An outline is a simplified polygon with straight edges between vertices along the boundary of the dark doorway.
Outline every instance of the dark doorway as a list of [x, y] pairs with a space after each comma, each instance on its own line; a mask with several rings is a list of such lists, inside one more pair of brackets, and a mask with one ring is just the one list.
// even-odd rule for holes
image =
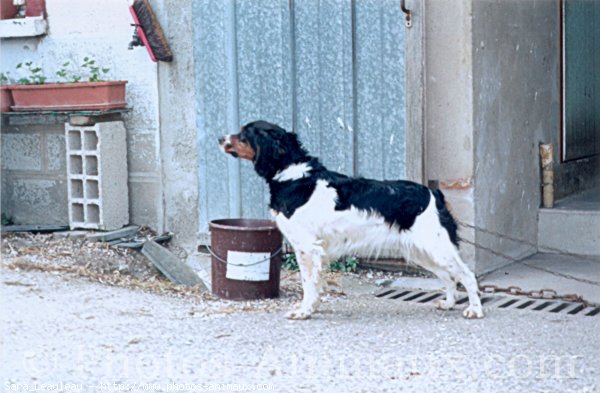
[[600, 71], [600, 14], [600, 1], [594, 0], [561, 0], [562, 70], [562, 129], [561, 158], [563, 162], [585, 158], [600, 154]]

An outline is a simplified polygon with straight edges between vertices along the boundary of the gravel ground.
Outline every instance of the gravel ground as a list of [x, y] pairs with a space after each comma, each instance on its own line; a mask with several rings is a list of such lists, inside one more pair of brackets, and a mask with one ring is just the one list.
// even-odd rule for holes
[[232, 303], [168, 291], [164, 293], [105, 285], [62, 271], [25, 271], [13, 266], [3, 270], [0, 284], [2, 337], [0, 374], [3, 391], [23, 391], [27, 389], [70, 388], [85, 392], [108, 391], [172, 391], [263, 390], [281, 392], [451, 392], [594, 392], [600, 390], [600, 334], [598, 317], [582, 317], [484, 308], [488, 316], [482, 320], [464, 320], [458, 311], [442, 312], [431, 307], [372, 297], [374, 277], [344, 276], [340, 281], [347, 296], [327, 296], [323, 311], [306, 321], [288, 321], [282, 316], [295, 298], [292, 293], [277, 301]]
[[102, 244], [58, 236], [21, 234], [2, 238], [2, 278], [0, 285], [2, 339], [0, 371], [2, 391], [48, 390], [107, 391], [179, 391], [184, 392], [248, 390], [319, 392], [429, 391], [442, 392], [458, 389], [465, 392], [591, 392], [600, 390], [600, 338], [598, 318], [580, 317], [491, 309], [483, 321], [465, 321], [459, 311], [444, 312], [422, 305], [373, 298], [376, 282], [393, 280], [401, 275], [367, 271], [356, 274], [328, 274], [329, 290], [321, 312], [308, 321], [288, 321], [282, 316], [301, 296], [298, 274], [283, 272], [281, 299], [241, 302], [224, 301], [204, 292], [171, 284], [137, 251], [121, 250]]
[[[131, 289], [140, 289], [160, 294], [171, 294], [208, 301], [217, 301], [218, 299], [197, 289], [175, 285], [165, 278], [139, 250], [112, 247], [105, 243], [88, 241], [85, 237], [77, 238], [70, 238], [57, 234], [51, 235], [24, 233], [3, 234], [0, 244], [2, 266], [12, 270], [31, 270], [84, 277], [88, 280]], [[282, 303], [290, 305], [301, 297], [301, 286], [297, 272], [283, 271], [281, 277], [281, 299], [253, 304], [254, 308], [265, 308]], [[358, 279], [376, 280], [388, 283], [403, 276], [402, 272], [397, 273], [375, 272], [371, 270], [361, 270], [360, 272], [350, 274]], [[327, 272], [326, 279], [328, 292], [333, 295], [339, 295], [341, 291], [338, 283], [342, 273]], [[162, 245], [183, 260], [187, 258], [187, 252], [169, 243]], [[234, 307], [240, 308], [247, 307], [235, 302]], [[155, 235], [148, 230], [143, 229], [150, 236]], [[206, 259], [207, 254], [200, 258]]]
[[[0, 248], [4, 262], [13, 262], [16, 258], [20, 258], [33, 264], [46, 266], [50, 268], [62, 267], [84, 269], [91, 274], [114, 274], [125, 275], [144, 281], [160, 279], [160, 274], [142, 254], [138, 251], [130, 249], [111, 247], [106, 243], [88, 241], [85, 237], [75, 238], [69, 238], [57, 234], [3, 233]], [[148, 237], [154, 234], [149, 232]], [[95, 233], [89, 230], [89, 234]]]

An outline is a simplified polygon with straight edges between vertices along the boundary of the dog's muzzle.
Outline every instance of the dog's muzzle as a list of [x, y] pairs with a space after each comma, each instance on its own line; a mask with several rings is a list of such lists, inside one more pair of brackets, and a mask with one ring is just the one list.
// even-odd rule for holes
[[227, 136], [222, 136], [218, 138], [218, 142], [222, 151], [227, 154], [231, 154], [233, 157], [237, 158], [238, 156], [237, 152], [233, 149], [233, 146], [231, 142], [231, 136], [229, 135], [225, 135]]
[[226, 135], [218, 138], [218, 142], [221, 148], [225, 153], [229, 153], [228, 149], [231, 149], [232, 147], [231, 139], [230, 135]]

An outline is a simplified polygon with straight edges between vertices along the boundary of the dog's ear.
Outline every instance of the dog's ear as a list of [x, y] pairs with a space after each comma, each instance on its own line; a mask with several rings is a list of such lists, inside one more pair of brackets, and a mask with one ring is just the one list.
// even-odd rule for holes
[[255, 135], [256, 153], [254, 161], [255, 169], [259, 175], [268, 179], [272, 177], [277, 171], [281, 169], [282, 161], [286, 154], [285, 143], [282, 138], [278, 138], [274, 135], [265, 133], [259, 133]]
[[293, 131], [289, 132], [286, 132], [286, 136], [289, 142], [293, 144], [299, 144], [298, 138], [296, 133]]
[[264, 121], [257, 121], [248, 124], [243, 127], [245, 135], [255, 152], [254, 160], [255, 169], [260, 176], [269, 179], [278, 171], [285, 168], [289, 164], [297, 161], [306, 155], [306, 153], [299, 142], [296, 134], [292, 132], [288, 132], [284, 129], [274, 124]]
[[278, 159], [280, 156], [280, 145], [276, 139], [271, 136], [266, 122], [259, 121], [247, 124], [243, 129], [245, 136], [255, 153], [253, 160], [254, 167], [258, 175], [267, 179], [273, 176], [277, 170], [276, 167]]

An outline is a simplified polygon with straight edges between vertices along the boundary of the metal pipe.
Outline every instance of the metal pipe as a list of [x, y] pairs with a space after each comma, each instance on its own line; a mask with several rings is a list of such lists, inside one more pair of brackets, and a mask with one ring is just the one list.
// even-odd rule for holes
[[553, 144], [540, 144], [540, 152], [542, 175], [542, 204], [544, 208], [553, 208], [554, 204], [554, 181], [553, 158]]

